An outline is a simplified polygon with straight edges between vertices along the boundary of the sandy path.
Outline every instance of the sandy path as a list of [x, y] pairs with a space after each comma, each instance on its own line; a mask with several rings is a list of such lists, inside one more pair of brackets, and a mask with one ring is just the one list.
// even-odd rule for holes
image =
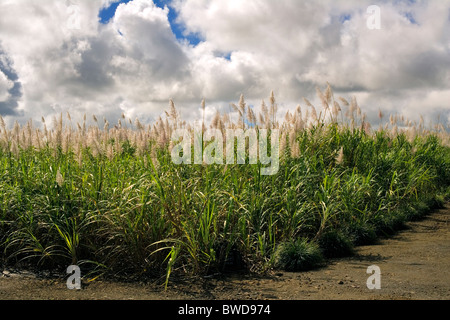
[[[64, 279], [49, 280], [45, 279], [38, 279], [32, 274], [18, 275], [5, 270], [0, 278], [0, 299], [113, 299], [117, 300], [132, 299], [158, 300], [163, 299], [218, 299], [222, 300], [241, 299], [281, 299], [285, 300], [320, 299], [443, 299], [450, 300], [450, 204], [444, 209], [436, 211], [423, 220], [408, 223], [408, 229], [400, 232], [393, 238], [382, 240], [379, 244], [359, 247], [355, 257], [332, 260], [327, 267], [314, 271], [299, 273], [277, 273], [271, 277], [257, 277], [246, 275], [235, 275], [230, 277], [172, 284], [167, 291], [154, 284], [124, 283], [110, 283], [106, 281], [96, 281], [77, 291], [67, 289]], [[365, 272], [369, 265], [378, 265], [381, 271], [381, 290], [368, 290], [366, 283], [367, 279], [370, 275]]]

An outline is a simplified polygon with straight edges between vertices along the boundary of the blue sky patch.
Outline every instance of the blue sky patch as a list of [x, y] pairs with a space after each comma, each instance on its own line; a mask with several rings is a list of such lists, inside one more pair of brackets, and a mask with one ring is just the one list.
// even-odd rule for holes
[[229, 61], [231, 61], [231, 56], [232, 52], [229, 52], [224, 54], [221, 56], [225, 59]]
[[410, 23], [418, 25], [418, 23], [415, 19], [413, 14], [410, 12], [405, 12], [404, 15], [409, 21]]
[[339, 17], [339, 21], [342, 23], [346, 23], [344, 22], [351, 20], [351, 16], [352, 18], [351, 14], [344, 14]]
[[117, 2], [113, 3], [108, 7], [101, 10], [100, 11], [99, 13], [100, 23], [105, 24], [107, 24], [110, 20], [110, 19], [114, 17], [117, 7], [122, 3], [127, 3], [132, 0], [124, 0]]
[[[178, 40], [183, 41], [187, 40], [190, 44], [195, 46], [202, 42], [202, 38], [198, 34], [194, 34], [184, 35], [184, 27], [176, 21], [178, 15], [174, 9], [170, 5], [171, 0], [153, 0], [154, 4], [160, 8], [168, 7], [169, 9], [168, 19], [171, 26], [172, 31]], [[118, 6], [123, 3], [127, 3], [133, 0], [121, 0], [112, 4], [107, 8], [100, 10], [99, 15], [100, 23], [107, 24], [114, 16]]]

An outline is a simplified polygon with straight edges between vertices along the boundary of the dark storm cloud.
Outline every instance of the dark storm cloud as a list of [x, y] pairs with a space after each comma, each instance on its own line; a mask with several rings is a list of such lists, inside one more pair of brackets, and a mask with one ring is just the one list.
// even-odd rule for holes
[[0, 101], [0, 115], [19, 115], [17, 110], [18, 106], [18, 102], [22, 96], [22, 84], [18, 81], [19, 77], [13, 68], [13, 64], [11, 60], [3, 49], [0, 43], [0, 70], [6, 77], [6, 78], [14, 83], [13, 87], [8, 90], [9, 96], [5, 101]]

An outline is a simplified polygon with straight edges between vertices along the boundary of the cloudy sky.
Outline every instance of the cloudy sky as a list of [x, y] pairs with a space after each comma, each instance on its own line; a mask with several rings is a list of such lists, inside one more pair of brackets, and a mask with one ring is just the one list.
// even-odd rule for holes
[[[378, 110], [401, 113], [414, 120], [422, 115], [428, 120], [450, 121], [450, 0], [399, 0], [395, 1], [355, 0], [147, 0], [116, 1], [112, 0], [0, 0], [0, 113], [10, 124], [17, 119], [21, 123], [68, 111], [76, 118], [86, 113], [105, 117], [114, 123], [122, 114], [148, 122], [160, 115], [168, 106], [168, 100], [172, 98], [186, 120], [200, 118], [200, 102], [205, 97], [210, 114], [215, 110], [228, 111], [230, 102], [237, 102], [242, 92], [248, 103], [257, 106], [274, 91], [281, 111], [302, 104], [303, 96], [319, 105], [315, 95], [315, 86], [325, 87], [328, 80], [334, 89], [336, 96], [357, 97], [359, 104], [373, 122], [377, 121]], [[368, 28], [376, 21], [374, 13], [366, 11], [371, 4], [380, 7], [380, 29]]]

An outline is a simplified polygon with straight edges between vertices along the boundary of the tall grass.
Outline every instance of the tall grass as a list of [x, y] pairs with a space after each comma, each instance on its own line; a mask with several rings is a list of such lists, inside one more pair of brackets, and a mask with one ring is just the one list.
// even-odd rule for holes
[[[204, 274], [238, 268], [261, 272], [276, 268], [303, 270], [322, 262], [322, 256], [329, 257], [351, 254], [353, 246], [376, 241], [377, 237], [395, 232], [407, 221], [423, 215], [432, 207], [442, 203], [450, 190], [450, 139], [442, 125], [427, 129], [422, 123], [416, 124], [392, 115], [390, 121], [376, 130], [371, 128], [355, 99], [335, 98], [329, 85], [325, 91], [316, 90], [323, 106], [320, 112], [305, 98], [306, 106], [287, 113], [282, 122], [277, 119], [277, 105], [272, 92], [268, 106], [263, 102], [259, 113], [247, 106], [243, 95], [231, 114], [216, 114], [209, 126], [223, 131], [229, 128], [279, 129], [281, 133], [280, 152], [280, 169], [275, 176], [262, 176], [258, 165], [175, 165], [171, 160], [171, 133], [178, 128], [193, 130], [194, 126], [181, 120], [172, 100], [165, 117], [150, 126], [123, 117], [112, 128], [106, 120], [101, 124], [94, 115], [95, 125], [87, 126], [86, 116], [83, 123], [74, 125], [69, 114], [54, 119], [52, 129], [48, 128], [44, 120], [41, 128], [35, 128], [31, 122], [22, 127], [17, 123], [9, 130], [0, 117], [0, 246], [2, 262], [7, 264], [22, 263], [39, 268], [64, 268], [71, 264], [78, 264], [92, 272], [133, 276], [148, 275], [169, 277], [174, 273]], [[203, 132], [208, 127], [203, 119]]]

